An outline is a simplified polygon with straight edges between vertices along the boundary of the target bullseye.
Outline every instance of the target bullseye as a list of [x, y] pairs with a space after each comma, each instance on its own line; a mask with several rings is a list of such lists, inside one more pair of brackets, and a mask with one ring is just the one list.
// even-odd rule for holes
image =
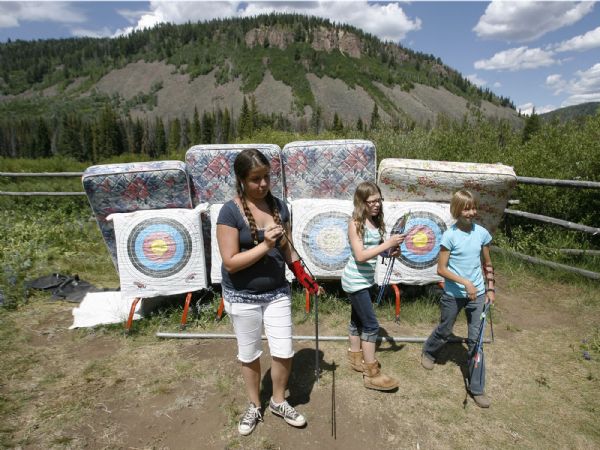
[[144, 275], [159, 278], [169, 277], [180, 271], [188, 263], [191, 253], [191, 237], [186, 229], [177, 221], [166, 218], [147, 219], [137, 224], [128, 238], [127, 249], [131, 262], [136, 269]]
[[302, 232], [302, 240], [304, 247], [312, 262], [322, 269], [331, 271], [336, 270], [342, 270], [350, 254], [350, 249], [347, 239], [347, 226], [350, 216], [347, 214], [339, 212], [330, 212], [328, 213], [318, 214], [309, 221]]
[[447, 228], [446, 224], [439, 216], [427, 211], [412, 211], [404, 230], [406, 234], [405, 240], [401, 246], [401, 251], [400, 260], [409, 267], [416, 269], [423, 269], [434, 266], [437, 262], [437, 257], [439, 252], [441, 236]]

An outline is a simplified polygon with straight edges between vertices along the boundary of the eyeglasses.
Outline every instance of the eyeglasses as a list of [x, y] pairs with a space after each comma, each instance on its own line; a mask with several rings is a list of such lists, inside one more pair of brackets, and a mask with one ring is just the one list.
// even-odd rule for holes
[[369, 206], [373, 206], [385, 200], [382, 198], [377, 198], [379, 199], [371, 200], [372, 201], [366, 200], [365, 203]]

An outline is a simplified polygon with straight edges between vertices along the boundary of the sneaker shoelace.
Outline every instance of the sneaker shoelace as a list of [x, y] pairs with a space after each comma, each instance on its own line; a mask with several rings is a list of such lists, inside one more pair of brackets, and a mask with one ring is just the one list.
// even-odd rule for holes
[[244, 415], [241, 421], [241, 425], [246, 425], [250, 427], [257, 421], [261, 421], [262, 420], [262, 416], [258, 407], [253, 406], [249, 406]]
[[283, 414], [286, 417], [293, 418], [291, 419], [296, 419], [299, 415], [295, 409], [286, 401], [285, 402], [277, 407]]

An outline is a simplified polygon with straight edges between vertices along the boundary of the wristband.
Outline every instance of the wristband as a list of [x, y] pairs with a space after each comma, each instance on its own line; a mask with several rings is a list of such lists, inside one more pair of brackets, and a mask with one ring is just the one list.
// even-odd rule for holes
[[485, 290], [487, 291], [485, 292], [491, 292], [489, 291], [494, 292], [495, 292], [495, 288], [490, 288]]

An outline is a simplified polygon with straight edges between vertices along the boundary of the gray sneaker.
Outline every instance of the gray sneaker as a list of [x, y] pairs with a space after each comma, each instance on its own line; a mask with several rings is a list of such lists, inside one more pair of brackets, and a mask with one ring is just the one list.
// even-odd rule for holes
[[254, 429], [258, 421], [262, 421], [262, 416], [259, 408], [252, 402], [250, 402], [247, 408], [238, 425], [238, 430], [241, 435], [245, 436], [250, 434]]
[[296, 427], [303, 427], [306, 423], [306, 419], [300, 414], [286, 401], [278, 405], [275, 404], [272, 398], [270, 400], [269, 408], [272, 413], [281, 417], [289, 424]]

